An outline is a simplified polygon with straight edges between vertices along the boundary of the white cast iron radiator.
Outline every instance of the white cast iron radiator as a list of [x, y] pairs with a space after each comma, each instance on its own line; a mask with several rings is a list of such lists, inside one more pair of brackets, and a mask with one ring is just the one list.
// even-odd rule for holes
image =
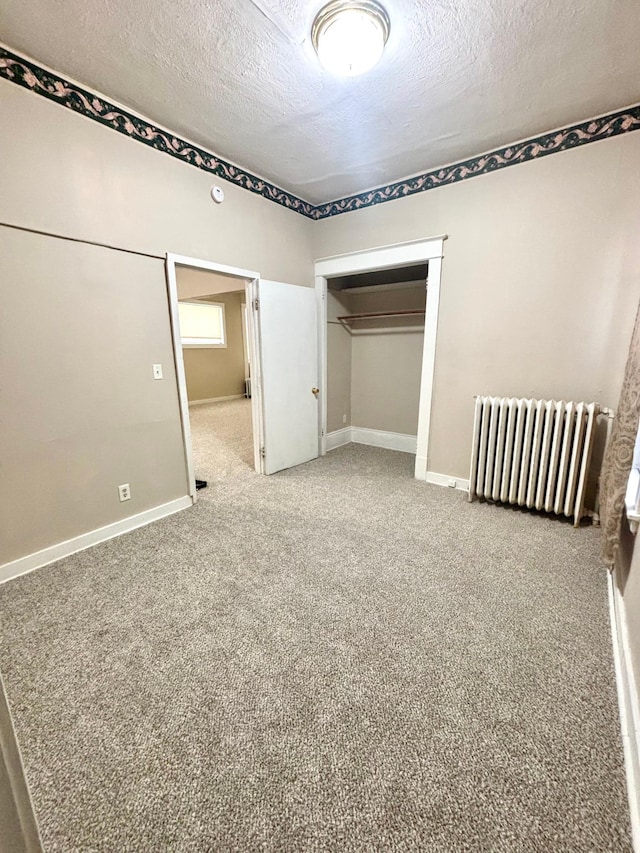
[[577, 528], [584, 513], [583, 505], [593, 441], [595, 420], [601, 410], [598, 404], [509, 398], [477, 397], [476, 402], [470, 477], [469, 501], [476, 497], [518, 505], [572, 517]]

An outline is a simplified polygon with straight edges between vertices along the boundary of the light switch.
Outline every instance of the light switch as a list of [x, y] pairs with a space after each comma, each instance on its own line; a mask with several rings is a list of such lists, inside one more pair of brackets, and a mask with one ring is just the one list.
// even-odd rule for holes
[[163, 380], [163, 375], [162, 364], [153, 364], [153, 378], [156, 380]]

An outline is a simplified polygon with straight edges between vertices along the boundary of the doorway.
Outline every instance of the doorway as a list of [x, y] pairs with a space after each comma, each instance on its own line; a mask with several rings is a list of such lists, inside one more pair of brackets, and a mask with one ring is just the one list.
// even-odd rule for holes
[[[219, 465], [234, 457], [238, 465], [251, 465], [257, 473], [262, 471], [261, 449], [263, 428], [259, 383], [252, 381], [251, 370], [255, 372], [258, 359], [255, 322], [251, 311], [245, 310], [254, 298], [254, 287], [259, 276], [257, 272], [168, 253], [166, 266], [170, 316], [189, 493], [195, 502], [197, 492], [196, 479], [208, 479], [203, 474], [215, 468], [217, 455]], [[233, 402], [241, 402], [243, 427], [239, 435], [228, 428], [229, 412], [223, 412], [219, 407]], [[181, 329], [181, 310], [183, 319], [192, 311], [195, 325], [190, 331], [209, 333], [201, 336], [207, 339], [199, 344], [195, 339], [200, 335], [183, 335]], [[206, 330], [198, 327], [197, 311], [193, 306], [211, 306]], [[247, 437], [252, 444], [252, 457], [247, 452]], [[194, 437], [199, 447], [194, 453]], [[220, 393], [228, 389], [234, 393]]]
[[206, 269], [176, 265], [176, 279], [182, 352], [187, 390], [196, 487], [200, 489], [224, 479], [237, 477], [254, 468], [254, 429], [251, 405], [251, 362], [246, 331], [246, 305], [249, 280]]
[[[196, 476], [190, 408], [190, 404], [180, 318], [180, 302], [209, 304], [209, 314], [218, 313], [218, 325], [207, 334], [209, 348], [221, 348], [227, 311], [219, 308], [225, 294], [231, 294], [228, 298], [246, 306], [240, 317], [240, 338], [244, 314], [246, 369], [241, 390], [236, 384], [236, 390], [249, 400], [250, 422], [253, 439], [253, 468], [257, 473], [272, 474], [314, 459], [319, 455], [319, 395], [316, 294], [313, 287], [261, 279], [259, 273], [168, 253], [166, 264], [169, 309], [188, 480], [191, 499], [196, 500]], [[219, 397], [236, 397], [236, 394], [221, 394], [217, 397], [201, 397], [205, 405], [230, 402]], [[196, 378], [192, 378], [193, 400], [204, 393]], [[214, 273], [194, 284], [194, 273]], [[182, 312], [195, 310], [188, 307]]]

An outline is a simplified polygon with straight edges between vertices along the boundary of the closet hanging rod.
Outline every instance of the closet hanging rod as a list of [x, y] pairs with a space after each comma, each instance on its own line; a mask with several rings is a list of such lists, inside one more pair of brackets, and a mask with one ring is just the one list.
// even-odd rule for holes
[[348, 322], [352, 320], [356, 320], [376, 318], [402, 316], [417, 316], [426, 314], [425, 309], [421, 310], [403, 310], [383, 312], [364, 313], [338, 316], [336, 319], [342, 322]]

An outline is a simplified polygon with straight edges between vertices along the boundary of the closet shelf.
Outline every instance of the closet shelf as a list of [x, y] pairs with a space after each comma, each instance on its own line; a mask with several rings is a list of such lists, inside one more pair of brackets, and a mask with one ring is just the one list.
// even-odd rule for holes
[[337, 316], [336, 319], [342, 323], [349, 323], [353, 321], [369, 319], [403, 316], [425, 316], [425, 309], [421, 310], [400, 310], [384, 312], [374, 312]]

